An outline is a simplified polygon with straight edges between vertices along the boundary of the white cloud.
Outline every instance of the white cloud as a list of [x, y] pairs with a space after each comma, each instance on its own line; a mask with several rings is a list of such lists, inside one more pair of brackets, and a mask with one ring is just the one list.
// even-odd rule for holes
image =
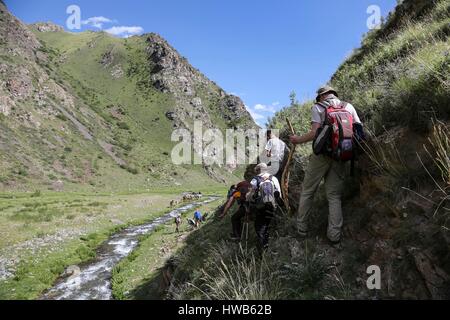
[[261, 113], [256, 112], [249, 107], [250, 106], [245, 105], [245, 106], [247, 110], [251, 115], [255, 121], [258, 120], [263, 120], [265, 119], [264, 115], [260, 114]]
[[272, 106], [274, 106], [276, 107], [280, 105], [280, 102], [278, 101], [274, 102], [273, 101]]
[[267, 117], [251, 108], [249, 106], [245, 105], [245, 106], [247, 110], [250, 114], [255, 122], [261, 127], [265, 127], [265, 123], [264, 123], [267, 119]]
[[97, 16], [99, 17], [91, 17], [86, 20], [83, 20], [81, 24], [86, 25], [94, 27], [98, 29], [102, 29], [104, 24], [109, 23], [117, 23], [117, 21], [101, 16]]
[[275, 106], [269, 106], [261, 104], [257, 104], [254, 106], [254, 110], [257, 110], [265, 112], [272, 113], [272, 114], [276, 112]]
[[122, 37], [126, 38], [135, 35], [141, 34], [145, 31], [142, 27], [136, 26], [115, 26], [108, 29], [103, 30], [110, 34], [118, 37]]

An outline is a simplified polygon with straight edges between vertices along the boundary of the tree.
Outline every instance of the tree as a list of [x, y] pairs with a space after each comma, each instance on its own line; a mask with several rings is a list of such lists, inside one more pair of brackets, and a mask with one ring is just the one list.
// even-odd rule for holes
[[292, 91], [289, 96], [291, 102], [291, 106], [298, 104], [298, 101], [296, 97], [296, 92], [294, 91]]

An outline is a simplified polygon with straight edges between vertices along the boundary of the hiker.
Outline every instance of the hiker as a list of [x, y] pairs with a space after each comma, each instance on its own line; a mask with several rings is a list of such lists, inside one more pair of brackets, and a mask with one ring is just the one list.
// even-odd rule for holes
[[268, 167], [264, 162], [255, 167], [256, 176], [251, 180], [251, 190], [249, 193], [248, 198], [250, 202], [250, 210], [255, 211], [255, 229], [258, 242], [258, 250], [261, 252], [266, 249], [267, 249], [269, 240], [269, 227], [278, 205], [278, 199], [281, 199], [281, 190], [279, 182], [277, 178], [268, 172]]
[[270, 159], [268, 171], [271, 175], [275, 176], [279, 181], [281, 181], [283, 170], [285, 163], [284, 163], [287, 146], [282, 140], [278, 138], [272, 130], [267, 130], [267, 139], [268, 141], [265, 148], [266, 156]]
[[231, 198], [233, 194], [236, 190], [236, 185], [232, 185], [229, 189], [227, 193], [227, 201]]
[[298, 232], [305, 237], [308, 231], [308, 223], [313, 203], [314, 195], [317, 190], [322, 179], [324, 178], [327, 198], [329, 203], [329, 212], [327, 236], [332, 245], [339, 245], [341, 238], [341, 231], [343, 224], [343, 218], [341, 204], [345, 170], [345, 162], [352, 159], [354, 147], [354, 130], [362, 134], [362, 124], [354, 107], [349, 103], [339, 100], [337, 91], [328, 85], [319, 89], [317, 93], [316, 103], [312, 108], [312, 125], [310, 133], [300, 136], [291, 136], [290, 141], [295, 145], [302, 144], [313, 141], [314, 154], [311, 156], [302, 187], [302, 189], [298, 211]]
[[237, 201], [238, 205], [238, 209], [233, 215], [231, 219], [232, 225], [232, 230], [231, 239], [234, 241], [240, 241], [242, 233], [242, 220], [248, 217], [249, 212], [248, 207], [248, 203], [246, 200], [247, 194], [251, 186], [248, 181], [243, 181], [234, 186], [232, 191], [230, 187], [231, 194], [226, 204], [222, 213], [218, 218], [224, 218], [232, 206]]
[[187, 220], [188, 224], [194, 228], [196, 227], [196, 222], [192, 219], [188, 218]]
[[194, 220], [196, 229], [197, 228], [199, 227], [201, 222], [203, 221], [203, 217], [200, 211], [198, 210], [196, 210], [194, 214]]
[[176, 228], [176, 232], [179, 233], [179, 226], [181, 225], [182, 221], [181, 217], [179, 214], [175, 219]]

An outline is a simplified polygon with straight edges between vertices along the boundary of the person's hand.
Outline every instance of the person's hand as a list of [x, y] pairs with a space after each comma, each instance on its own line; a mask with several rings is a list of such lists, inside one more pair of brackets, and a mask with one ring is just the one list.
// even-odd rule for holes
[[295, 135], [293, 135], [289, 137], [290, 142], [294, 145], [296, 145], [300, 144], [300, 137]]

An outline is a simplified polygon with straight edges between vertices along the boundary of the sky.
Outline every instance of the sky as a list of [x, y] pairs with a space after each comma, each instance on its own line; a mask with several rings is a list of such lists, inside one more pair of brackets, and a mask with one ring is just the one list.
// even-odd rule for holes
[[70, 15], [67, 11], [68, 6], [75, 5], [80, 8], [81, 29], [69, 31], [104, 30], [118, 37], [123, 37], [152, 32], [160, 34], [199, 70], [229, 93], [237, 95], [242, 99], [255, 120], [261, 125], [278, 110], [289, 104], [289, 94], [295, 90], [299, 102], [314, 98], [318, 87], [327, 83], [337, 68], [354, 49], [359, 47], [363, 35], [370, 30], [368, 24], [376, 25], [378, 10], [384, 18], [396, 5], [396, 0], [216, 0], [132, 0], [122, 1], [100, 0], [4, 0], [13, 14], [26, 23], [50, 21], [68, 28], [67, 21]]

